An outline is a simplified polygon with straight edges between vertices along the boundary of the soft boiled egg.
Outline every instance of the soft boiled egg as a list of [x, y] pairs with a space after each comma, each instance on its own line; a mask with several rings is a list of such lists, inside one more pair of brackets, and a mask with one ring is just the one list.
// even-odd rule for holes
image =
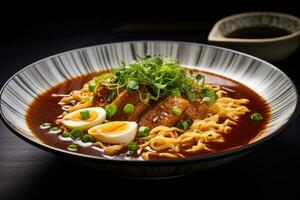
[[103, 124], [93, 127], [88, 130], [88, 133], [93, 136], [96, 140], [104, 143], [113, 144], [122, 144], [127, 143], [131, 141], [135, 138], [137, 131], [137, 123], [135, 122], [121, 121], [114, 121], [107, 123]]
[[87, 130], [92, 127], [101, 124], [106, 118], [106, 113], [104, 109], [100, 107], [89, 107], [91, 108], [86, 108], [77, 110], [70, 113], [66, 115], [62, 118], [62, 124], [69, 129], [82, 128], [80, 129]]

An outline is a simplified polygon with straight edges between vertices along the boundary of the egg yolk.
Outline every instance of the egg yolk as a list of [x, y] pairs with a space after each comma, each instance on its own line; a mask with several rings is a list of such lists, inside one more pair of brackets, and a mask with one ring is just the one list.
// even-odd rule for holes
[[116, 121], [115, 122], [111, 122], [103, 125], [102, 126], [97, 128], [96, 132], [100, 133], [111, 134], [118, 133], [122, 131], [127, 130], [129, 127], [128, 123], [124, 122], [120, 122]]
[[94, 121], [98, 116], [98, 113], [97, 112], [93, 110], [89, 110], [89, 113], [90, 117], [86, 119], [82, 119], [80, 115], [80, 112], [78, 112], [72, 115], [70, 118], [66, 119], [67, 120], [71, 120], [77, 122], [81, 121], [88, 122]]

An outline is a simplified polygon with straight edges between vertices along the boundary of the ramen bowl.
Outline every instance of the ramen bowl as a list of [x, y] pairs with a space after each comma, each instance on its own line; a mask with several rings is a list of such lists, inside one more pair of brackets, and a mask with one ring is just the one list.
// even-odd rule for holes
[[[183, 176], [194, 172], [209, 169], [221, 165], [246, 154], [256, 149], [279, 134], [292, 120], [296, 114], [297, 102], [297, 93], [294, 85], [290, 79], [276, 67], [264, 61], [249, 55], [228, 49], [208, 45], [193, 43], [165, 41], [134, 41], [93, 46], [74, 50], [55, 55], [36, 62], [18, 72], [6, 82], [1, 91], [0, 98], [0, 108], [2, 120], [11, 131], [26, 141], [40, 148], [58, 155], [64, 158], [111, 174], [130, 177], [138, 177], [155, 178]], [[272, 114], [265, 131], [248, 144], [229, 150], [181, 159], [149, 160], [113, 159], [83, 154], [57, 148], [46, 144], [33, 133], [26, 123], [26, 113], [32, 101], [44, 92], [61, 82], [81, 75], [114, 68], [122, 62], [129, 63], [136, 59], [137, 55], [141, 56], [152, 55], [160, 55], [180, 60], [183, 65], [220, 75], [237, 81], [249, 87], [265, 99], [269, 106]], [[63, 93], [64, 88], [59, 91]]]

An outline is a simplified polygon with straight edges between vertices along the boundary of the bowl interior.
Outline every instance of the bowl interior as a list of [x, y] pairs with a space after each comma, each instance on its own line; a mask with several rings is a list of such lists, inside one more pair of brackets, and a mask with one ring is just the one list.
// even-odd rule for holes
[[[272, 134], [286, 124], [290, 119], [295, 111], [297, 102], [297, 95], [295, 87], [289, 78], [279, 70], [268, 63], [242, 53], [206, 45], [192, 43], [176, 42], [146, 41], [139, 42], [128, 42], [94, 46], [62, 53], [39, 61], [25, 68], [17, 73], [6, 83], [2, 89], [0, 99], [0, 109], [2, 117], [9, 126], [19, 134], [35, 142], [46, 146], [31, 132], [26, 123], [25, 115], [30, 104], [37, 96], [53, 86], [67, 79], [89, 73], [105, 69], [110, 69], [119, 66], [121, 59], [128, 63], [134, 60], [138, 54], [139, 56], [159, 54], [165, 57], [169, 57], [179, 59], [182, 64], [192, 67], [222, 75], [238, 81], [246, 85], [265, 98], [271, 108], [272, 114], [271, 119], [266, 131], [259, 137], [255, 140], [259, 140]], [[64, 150], [54, 149], [60, 151]]]

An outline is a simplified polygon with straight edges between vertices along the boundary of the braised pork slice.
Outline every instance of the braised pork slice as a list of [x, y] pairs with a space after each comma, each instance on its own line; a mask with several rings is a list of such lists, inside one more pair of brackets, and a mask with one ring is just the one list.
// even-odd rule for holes
[[93, 106], [99, 107], [103, 107], [104, 109], [105, 105], [106, 105], [110, 103], [111, 101], [112, 100], [108, 97], [110, 97], [111, 91], [104, 86], [99, 86], [93, 98]]
[[187, 107], [184, 112], [185, 118], [188, 118], [194, 120], [199, 119], [203, 119], [207, 117], [208, 107], [209, 106], [205, 103], [201, 103], [196, 101], [192, 102], [189, 102], [188, 106]]
[[[119, 94], [112, 103], [116, 105], [118, 109], [117, 110], [116, 114], [110, 118], [110, 120], [129, 121], [134, 121], [138, 122], [138, 119], [145, 109], [146, 110], [149, 105], [150, 104], [144, 104], [144, 103], [140, 101], [140, 96], [138, 91], [136, 90], [128, 90], [126, 89]], [[135, 108], [134, 109], [133, 113], [129, 114], [125, 114], [123, 109], [126, 104], [133, 104]]]
[[170, 96], [165, 99], [161, 100], [161, 101], [156, 103], [143, 114], [140, 119], [139, 126], [147, 126], [151, 129], [157, 126], [161, 125], [171, 127], [182, 118], [182, 116], [178, 116], [171, 112], [174, 107], [180, 108], [183, 112], [189, 104], [188, 100], [186, 100], [180, 97], [176, 97]]

